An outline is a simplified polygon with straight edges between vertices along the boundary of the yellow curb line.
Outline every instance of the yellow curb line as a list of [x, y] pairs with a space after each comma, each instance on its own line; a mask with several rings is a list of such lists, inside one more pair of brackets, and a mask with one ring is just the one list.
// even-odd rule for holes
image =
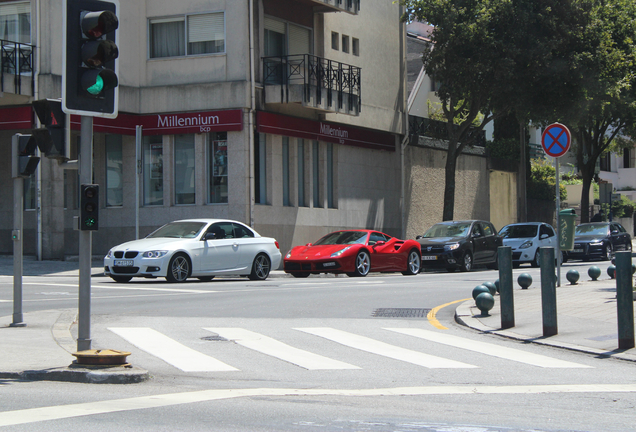
[[436, 315], [439, 310], [445, 307], [453, 304], [470, 300], [470, 298], [458, 300], [441, 305], [434, 308], [427, 314], [427, 319], [429, 320], [430, 324], [437, 328], [441, 330], [447, 330], [448, 328], [444, 326], [436, 319]]

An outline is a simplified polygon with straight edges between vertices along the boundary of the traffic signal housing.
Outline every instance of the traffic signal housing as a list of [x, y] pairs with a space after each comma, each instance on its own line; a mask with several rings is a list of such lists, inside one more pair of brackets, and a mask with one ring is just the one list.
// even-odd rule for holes
[[33, 109], [38, 117], [42, 126], [42, 128], [32, 130], [33, 137], [37, 143], [38, 148], [44, 153], [46, 157], [64, 160], [70, 159], [70, 152], [68, 140], [70, 125], [68, 121], [71, 118], [65, 114], [62, 109], [62, 104], [60, 100], [52, 99], [44, 99], [32, 102]]
[[65, 0], [65, 29], [63, 47], [64, 52], [62, 102], [64, 112], [68, 114], [115, 118], [118, 112], [118, 59], [119, 54], [117, 30], [119, 26], [118, 16], [119, 2], [115, 0], [110, 1], [92, 0]]
[[37, 144], [32, 135], [19, 134], [15, 134], [12, 139], [12, 178], [28, 178], [35, 173], [38, 164], [40, 159], [38, 156], [35, 156]]
[[79, 230], [89, 230], [93, 231], [98, 229], [99, 190], [99, 186], [96, 184], [82, 184], [80, 192], [80, 211]]

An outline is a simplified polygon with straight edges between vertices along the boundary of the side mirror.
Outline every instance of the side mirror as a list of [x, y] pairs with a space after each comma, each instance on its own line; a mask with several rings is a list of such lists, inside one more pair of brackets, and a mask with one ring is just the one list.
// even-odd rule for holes
[[548, 234], [541, 234], [540, 236], [540, 240], [541, 240], [545, 239], [549, 237]]
[[312, 246], [312, 243], [307, 243], [305, 246], [309, 247]]
[[423, 237], [421, 235], [417, 235], [416, 238], [416, 240], [420, 239]]
[[204, 241], [216, 239], [216, 234], [211, 232], [207, 232], [202, 239]]
[[373, 246], [374, 248], [380, 246], [384, 245], [387, 242], [383, 241], [377, 241]]

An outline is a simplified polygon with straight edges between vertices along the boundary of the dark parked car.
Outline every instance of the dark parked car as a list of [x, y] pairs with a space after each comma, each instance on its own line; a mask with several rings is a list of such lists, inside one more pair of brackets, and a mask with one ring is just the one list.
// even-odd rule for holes
[[575, 230], [574, 249], [567, 252], [568, 259], [581, 259], [585, 261], [592, 259], [610, 260], [614, 252], [619, 251], [631, 251], [632, 247], [630, 235], [621, 224], [614, 222], [596, 222], [579, 224]]
[[448, 221], [435, 224], [423, 236], [417, 236], [417, 240], [421, 246], [421, 268], [444, 268], [451, 273], [458, 269], [462, 271], [470, 271], [474, 265], [485, 265], [493, 269], [497, 268], [497, 255], [498, 247], [503, 245], [501, 239], [491, 222], [476, 220], [467, 220], [463, 221]]

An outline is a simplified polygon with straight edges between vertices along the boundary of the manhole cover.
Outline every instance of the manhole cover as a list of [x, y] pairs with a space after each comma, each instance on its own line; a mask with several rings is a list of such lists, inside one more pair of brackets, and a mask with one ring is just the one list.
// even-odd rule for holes
[[404, 318], [426, 318], [431, 309], [400, 308], [379, 308], [374, 311], [372, 315], [374, 317]]

